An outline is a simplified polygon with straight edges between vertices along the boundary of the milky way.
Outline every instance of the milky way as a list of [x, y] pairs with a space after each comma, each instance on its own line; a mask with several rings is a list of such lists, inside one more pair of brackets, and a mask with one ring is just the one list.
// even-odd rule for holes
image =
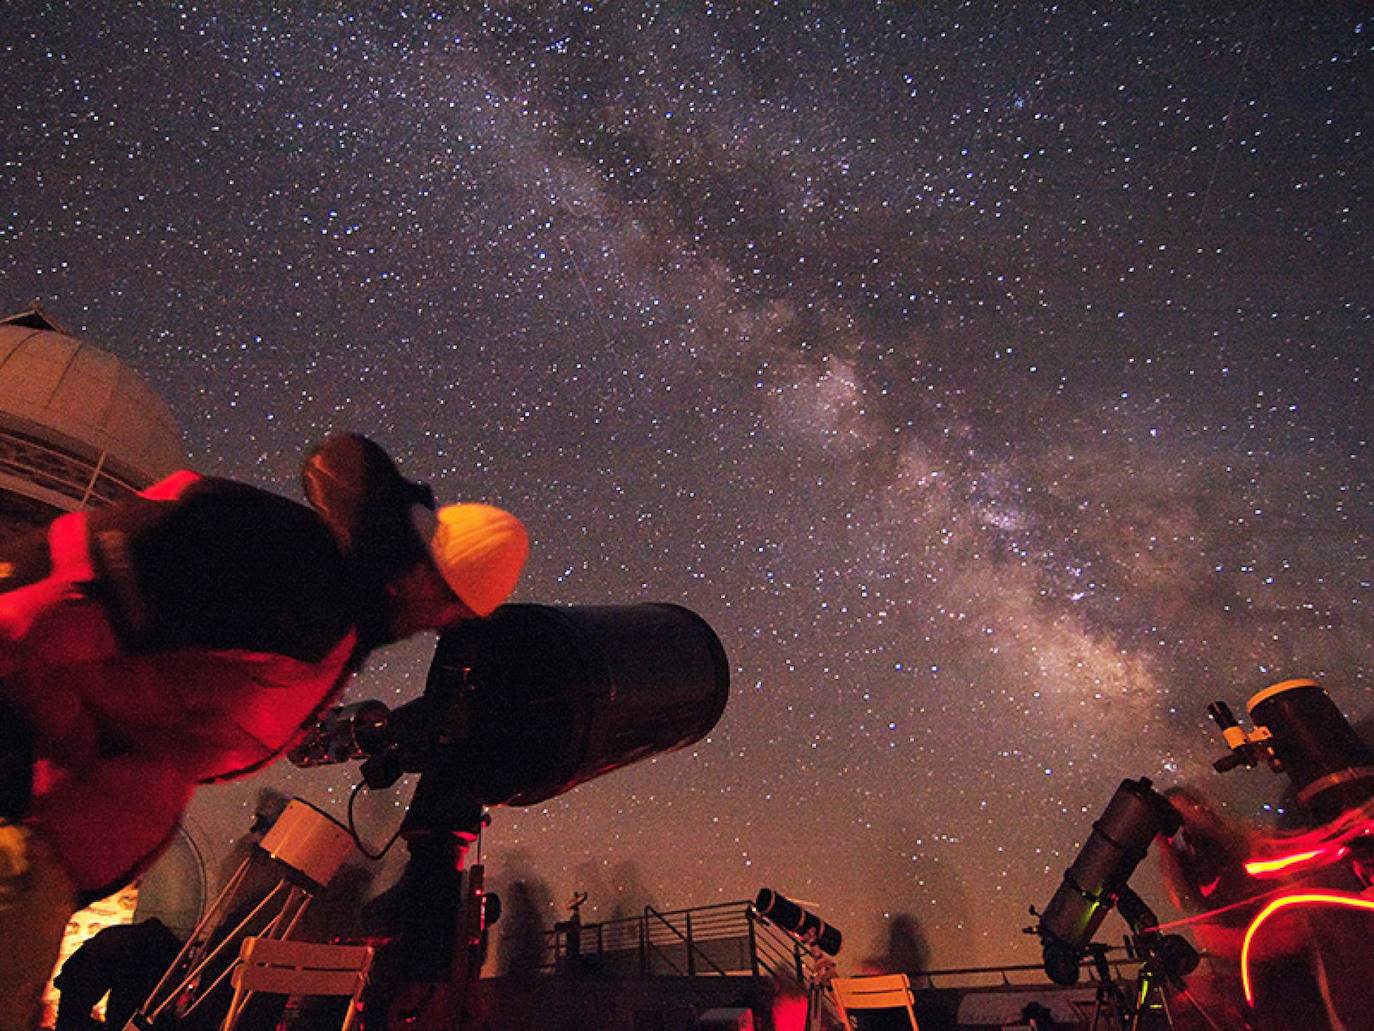
[[[885, 916], [914, 914], [939, 964], [1026, 959], [1026, 905], [1043, 905], [1120, 778], [1200, 782], [1247, 816], [1277, 803], [1283, 784], [1265, 772], [1213, 775], [1208, 700], [1233, 702], [1286, 675], [1319, 675], [1352, 717], [1370, 709], [1374, 246], [1374, 25], [1363, 5], [1209, 4], [1092, 12], [1082, 5], [506, 4], [462, 16], [413, 6], [381, 15], [357, 5], [18, 4], [0, 25], [5, 85], [0, 130], [0, 278], [12, 310], [36, 295], [74, 329], [129, 361], [170, 403], [185, 429], [192, 465], [294, 494], [301, 453], [331, 428], [367, 431], [443, 497], [494, 501], [522, 515], [535, 544], [519, 600], [582, 604], [658, 600], [687, 604], [717, 628], [732, 661], [732, 701], [710, 738], [529, 809], [498, 811], [483, 851], [495, 879], [538, 875], [556, 903], [586, 888], [589, 916], [751, 897], [764, 884], [805, 899], [852, 936], [846, 963], [878, 951]], [[190, 820], [213, 856], [247, 826], [246, 808], [264, 782], [340, 811], [355, 770], [281, 771], [201, 793]], [[377, 656], [351, 693], [395, 703], [420, 691], [429, 644], [417, 641]], [[364, 831], [382, 840], [405, 802], [402, 793], [362, 804]]]

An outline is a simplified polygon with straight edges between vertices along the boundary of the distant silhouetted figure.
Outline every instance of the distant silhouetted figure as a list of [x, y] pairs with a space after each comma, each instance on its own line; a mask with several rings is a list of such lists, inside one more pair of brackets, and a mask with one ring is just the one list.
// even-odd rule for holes
[[884, 951], [879, 955], [866, 958], [862, 964], [863, 969], [877, 973], [893, 973], [902, 972], [912, 975], [922, 973], [929, 969], [930, 951], [917, 918], [910, 913], [897, 913], [888, 921]]
[[1041, 1003], [1032, 1002], [1023, 1007], [1020, 1015], [1022, 1020], [1034, 1031], [1059, 1031], [1060, 1026], [1055, 1020], [1050, 1010]]
[[548, 890], [542, 883], [517, 880], [512, 883], [504, 894], [504, 909], [498, 937], [502, 973], [508, 976], [529, 976], [537, 972], [543, 963], [545, 947], [545, 914], [548, 908]]
[[[82, 944], [64, 963], [54, 985], [62, 993], [56, 1021], [56, 1031], [88, 1031], [99, 1028], [122, 1028], [151, 991], [178, 953], [182, 943], [160, 920], [153, 918], [139, 923], [106, 927]], [[111, 994], [106, 1007], [105, 1025], [92, 1017], [92, 1009], [107, 991]]]

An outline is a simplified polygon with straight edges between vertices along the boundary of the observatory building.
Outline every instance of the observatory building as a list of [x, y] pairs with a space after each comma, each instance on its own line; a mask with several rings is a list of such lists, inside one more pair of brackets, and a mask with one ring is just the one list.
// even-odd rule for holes
[[186, 464], [182, 434], [166, 404], [136, 373], [112, 355], [71, 336], [39, 305], [0, 320], [0, 538], [45, 524], [63, 512], [104, 505], [130, 495]]

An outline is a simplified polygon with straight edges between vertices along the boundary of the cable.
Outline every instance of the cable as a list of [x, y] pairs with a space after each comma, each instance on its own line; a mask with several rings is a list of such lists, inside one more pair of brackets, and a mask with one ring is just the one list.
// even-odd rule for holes
[[357, 832], [354, 815], [354, 803], [361, 789], [366, 786], [366, 780], [360, 780], [351, 791], [347, 806], [348, 830], [360, 852], [370, 860], [377, 861], [385, 857], [400, 836], [404, 823], [404, 819], [380, 851], [374, 854], [364, 844]]

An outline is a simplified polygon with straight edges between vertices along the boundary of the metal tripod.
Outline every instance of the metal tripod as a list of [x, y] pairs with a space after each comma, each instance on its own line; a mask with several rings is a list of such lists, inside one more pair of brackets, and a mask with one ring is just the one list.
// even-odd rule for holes
[[825, 1031], [827, 1024], [825, 1010], [826, 994], [836, 973], [836, 964], [833, 958], [822, 951], [816, 943], [816, 931], [812, 929], [807, 931], [803, 942], [806, 946], [811, 960], [811, 966], [807, 979], [807, 1006], [805, 1022], [805, 1031]]
[[[1094, 943], [1088, 947], [1098, 979], [1094, 1012], [1089, 1031], [1151, 1031], [1158, 1028], [1172, 1029], [1175, 1025], [1161, 978], [1150, 959], [1146, 959], [1139, 968], [1133, 990], [1133, 1000], [1127, 996], [1120, 985], [1114, 980], [1106, 956], [1109, 949], [1106, 945]], [[1154, 1013], [1162, 1013], [1162, 1022], [1150, 1018]]]

